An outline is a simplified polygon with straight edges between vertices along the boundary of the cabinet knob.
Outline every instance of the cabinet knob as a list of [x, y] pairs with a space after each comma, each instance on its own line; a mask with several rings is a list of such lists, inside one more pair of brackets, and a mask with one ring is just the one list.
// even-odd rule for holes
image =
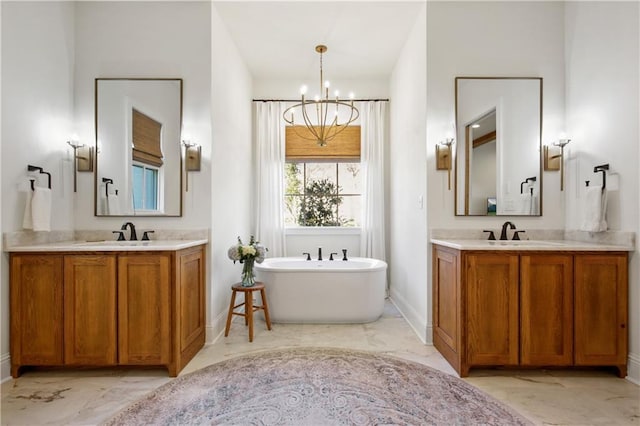
[[625, 328], [626, 326], [626, 324], [621, 324], [621, 328]]

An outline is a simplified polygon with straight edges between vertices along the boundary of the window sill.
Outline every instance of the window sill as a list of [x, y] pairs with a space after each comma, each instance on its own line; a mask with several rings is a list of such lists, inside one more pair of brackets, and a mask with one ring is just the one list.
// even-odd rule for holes
[[361, 231], [360, 227], [285, 227], [285, 235], [360, 235]]

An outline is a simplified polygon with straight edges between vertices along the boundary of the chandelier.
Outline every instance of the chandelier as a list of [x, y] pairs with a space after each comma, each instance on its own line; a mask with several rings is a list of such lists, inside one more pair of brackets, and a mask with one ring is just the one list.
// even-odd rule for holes
[[[301, 102], [286, 109], [283, 114], [284, 121], [292, 127], [297, 135], [301, 138], [308, 140], [316, 141], [319, 146], [324, 146], [344, 130], [359, 117], [359, 111], [354, 105], [354, 95], [350, 93], [350, 102], [340, 100], [338, 90], [334, 94], [334, 98], [329, 98], [330, 81], [324, 81], [323, 77], [322, 56], [327, 50], [327, 46], [319, 45], [314, 48], [320, 55], [320, 93], [324, 93], [324, 98], [317, 94], [313, 100], [304, 99], [308, 88], [302, 85], [301, 92]], [[299, 125], [295, 123], [295, 115], [302, 117], [303, 123]], [[338, 119], [343, 116], [343, 123]]]

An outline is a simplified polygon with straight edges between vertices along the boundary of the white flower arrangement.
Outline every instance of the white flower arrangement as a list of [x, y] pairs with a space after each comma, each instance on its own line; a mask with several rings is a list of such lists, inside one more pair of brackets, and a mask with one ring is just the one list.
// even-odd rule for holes
[[245, 260], [253, 259], [258, 263], [262, 263], [266, 256], [268, 249], [255, 240], [254, 236], [252, 235], [248, 244], [243, 243], [240, 237], [238, 237], [237, 243], [229, 248], [228, 253], [228, 257], [235, 262], [238, 261], [243, 264]]

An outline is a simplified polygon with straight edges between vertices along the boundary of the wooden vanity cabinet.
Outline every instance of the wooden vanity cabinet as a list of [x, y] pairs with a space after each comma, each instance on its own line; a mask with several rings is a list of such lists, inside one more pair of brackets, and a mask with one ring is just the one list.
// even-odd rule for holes
[[613, 365], [617, 367], [621, 378], [627, 375], [628, 337], [627, 323], [628, 319], [628, 272], [626, 255], [590, 254], [576, 257], [575, 262], [575, 364], [584, 366], [595, 365]]
[[626, 376], [627, 340], [627, 252], [609, 253], [502, 251], [465, 251], [433, 245], [433, 344], [463, 378], [472, 366], [616, 366], [621, 377]]
[[170, 329], [171, 315], [170, 302], [171, 298], [170, 261], [170, 254], [129, 254], [118, 257], [118, 321], [119, 325], [118, 348], [118, 355], [120, 363], [130, 365], [169, 365], [171, 357], [171, 336]]
[[12, 372], [12, 377], [17, 377], [18, 367], [22, 365], [60, 365], [64, 362], [63, 317], [63, 255], [41, 255], [23, 254], [17, 256], [11, 255], [10, 286], [10, 296], [11, 314], [10, 318], [11, 334], [10, 341]]
[[472, 365], [518, 365], [518, 306], [519, 298], [518, 275], [518, 255], [489, 254], [471, 254], [462, 258], [466, 266], [463, 273], [466, 285], [463, 294], [466, 320], [462, 323], [466, 330], [465, 341], [467, 358], [466, 363]]
[[204, 245], [176, 251], [155, 252], [49, 253], [11, 253], [11, 349], [12, 377], [18, 377], [22, 366], [88, 366], [143, 365], [165, 366], [171, 376], [176, 376], [205, 343]]
[[117, 302], [116, 293], [116, 256], [112, 254], [98, 254], [96, 255], [64, 255], [64, 263], [63, 300], [61, 304], [64, 308], [64, 364], [75, 365], [115, 365], [118, 359], [116, 342], [117, 336], [116, 307]]
[[552, 254], [521, 254], [519, 263], [520, 271], [519, 277], [520, 295], [520, 328], [520, 365], [533, 366], [553, 365], [558, 366], [569, 366], [573, 364], [573, 291], [574, 287], [573, 276], [573, 255], [560, 253]]

